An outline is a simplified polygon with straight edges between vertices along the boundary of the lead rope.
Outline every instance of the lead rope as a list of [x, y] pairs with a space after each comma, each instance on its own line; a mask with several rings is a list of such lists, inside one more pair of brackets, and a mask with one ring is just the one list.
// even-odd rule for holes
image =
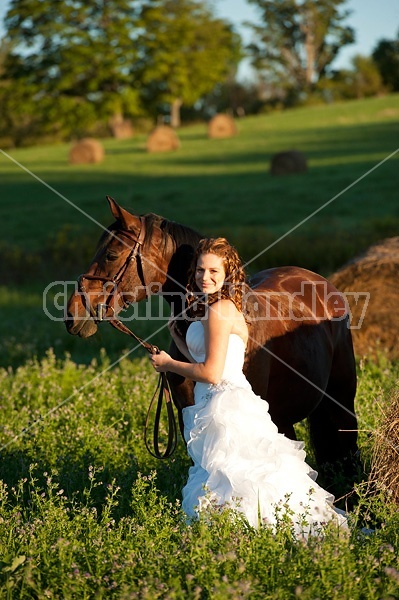
[[[158, 383], [147, 412], [144, 429], [144, 439], [145, 445], [149, 453], [154, 457], [158, 459], [164, 459], [168, 458], [174, 453], [177, 443], [177, 429], [169, 384], [167, 380], [166, 373], [159, 373]], [[159, 354], [159, 348], [145, 341], [133, 333], [130, 329], [117, 319], [110, 319], [109, 321], [112, 326], [123, 333], [131, 336], [151, 354]], [[159, 432], [163, 398], [165, 398], [168, 422], [167, 445], [163, 453], [159, 449]], [[150, 446], [148, 439], [148, 430], [150, 417], [156, 397], [157, 401], [154, 424], [153, 439], [153, 450]]]

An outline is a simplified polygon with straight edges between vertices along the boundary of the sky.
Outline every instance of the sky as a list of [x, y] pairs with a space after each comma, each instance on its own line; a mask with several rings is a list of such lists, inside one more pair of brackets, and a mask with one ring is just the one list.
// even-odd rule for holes
[[[353, 13], [344, 22], [355, 30], [356, 42], [343, 48], [339, 53], [333, 64], [334, 68], [344, 68], [349, 67], [351, 58], [357, 54], [370, 55], [377, 42], [383, 38], [392, 40], [397, 37], [399, 29], [399, 0], [348, 0], [344, 6]], [[243, 22], [247, 21], [256, 22], [259, 17], [255, 6], [246, 0], [211, 0], [216, 14], [232, 22], [243, 39], [244, 43], [249, 43], [251, 39], [250, 30], [243, 26]], [[243, 61], [239, 71], [239, 79], [244, 80], [251, 78], [251, 72], [248, 61]], [[9, 0], [0, 0], [0, 20], [1, 23], [9, 5]], [[4, 32], [0, 24], [0, 35]]]

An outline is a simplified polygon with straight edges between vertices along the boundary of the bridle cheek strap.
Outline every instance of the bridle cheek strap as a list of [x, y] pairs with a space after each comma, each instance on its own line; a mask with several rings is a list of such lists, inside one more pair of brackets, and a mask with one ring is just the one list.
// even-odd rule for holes
[[[113, 294], [115, 294], [118, 285], [125, 274], [131, 262], [136, 259], [137, 263], [140, 262], [140, 278], [145, 289], [146, 287], [144, 276], [144, 272], [142, 266], [141, 253], [141, 249], [144, 243], [146, 230], [144, 217], [140, 217], [140, 230], [138, 236], [133, 232], [128, 230], [120, 230], [116, 233], [111, 232], [111, 235], [118, 239], [122, 236], [127, 237], [133, 244], [125, 261], [116, 274], [112, 277], [106, 277], [98, 275], [94, 275], [87, 273], [82, 274], [78, 279], [79, 290], [85, 295], [85, 301], [89, 310], [91, 317], [96, 320], [102, 320], [103, 316], [102, 311], [108, 309], [110, 300]], [[91, 305], [90, 299], [87, 296], [83, 281], [85, 280], [100, 281], [104, 283], [112, 283], [113, 289], [108, 295], [104, 302], [99, 305], [100, 313], [96, 315]]]

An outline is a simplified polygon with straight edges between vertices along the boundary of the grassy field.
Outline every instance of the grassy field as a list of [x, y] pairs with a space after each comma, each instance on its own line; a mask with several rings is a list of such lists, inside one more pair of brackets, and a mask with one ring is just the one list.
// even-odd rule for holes
[[[149, 455], [144, 445], [142, 434], [147, 406], [156, 380], [147, 360], [123, 360], [113, 369], [105, 354], [85, 367], [70, 360], [57, 360], [51, 350], [41, 361], [31, 360], [13, 372], [0, 370], [1, 416], [0, 510], [0, 598], [109, 599], [224, 599], [279, 600], [285, 599], [378, 600], [399, 597], [399, 512], [384, 496], [368, 498], [363, 486], [359, 486], [360, 504], [351, 515], [351, 535], [345, 538], [330, 529], [323, 539], [294, 540], [283, 520], [275, 536], [266, 526], [255, 530], [238, 521], [232, 521], [227, 513], [217, 513], [191, 525], [186, 523], [180, 508], [180, 490], [186, 479], [189, 463], [181, 440], [173, 459], [158, 462]], [[389, 399], [390, 390], [399, 376], [399, 367], [382, 360], [379, 364], [364, 363], [359, 368], [358, 404], [361, 453], [366, 466], [369, 462], [374, 440], [373, 432]], [[363, 525], [377, 529], [373, 535], [362, 534]], [[298, 427], [298, 435], [306, 440], [306, 431], [302, 425]]]
[[[270, 266], [295, 263], [327, 275], [375, 241], [399, 232], [399, 206], [396, 182], [399, 152], [387, 159], [397, 148], [399, 136], [398, 94], [386, 97], [289, 111], [242, 119], [238, 122], [239, 136], [226, 140], [208, 140], [204, 123], [181, 129], [181, 149], [171, 154], [148, 154], [145, 150], [145, 138], [139, 136], [126, 141], [105, 140], [106, 160], [100, 165], [68, 166], [69, 144], [16, 150], [0, 156], [0, 220], [2, 224], [0, 274], [0, 309], [8, 317], [0, 321], [0, 365], [15, 364], [52, 346], [58, 354], [67, 349], [77, 361], [90, 361], [104, 345], [111, 352], [119, 352], [126, 344], [117, 333], [103, 328], [98, 336], [84, 344], [67, 336], [61, 322], [51, 322], [43, 313], [43, 290], [52, 280], [73, 280], [87, 268], [101, 229], [92, 219], [104, 226], [113, 222], [104, 196], [109, 193], [124, 206], [137, 213], [154, 212], [210, 235], [226, 235], [238, 248], [245, 262], [262, 253], [248, 268], [249, 273]], [[272, 177], [269, 172], [270, 158], [276, 152], [292, 148], [302, 150], [308, 158], [309, 173], [287, 177]], [[139, 322], [137, 331], [144, 336], [156, 330], [147, 323]], [[163, 345], [168, 339], [161, 332], [158, 342]], [[307, 221], [309, 215], [331, 202]]]
[[[80, 232], [91, 231], [95, 240], [100, 232], [97, 226], [79, 212], [78, 207], [103, 224], [111, 222], [104, 195], [108, 194], [137, 213], [154, 212], [204, 232], [230, 230], [238, 236], [242, 229], [261, 227], [265, 234], [281, 235], [322, 205], [340, 193], [396, 149], [399, 131], [398, 95], [381, 98], [290, 111], [243, 119], [238, 122], [239, 136], [225, 140], [208, 140], [204, 124], [180, 130], [181, 148], [176, 152], [164, 155], [146, 153], [144, 136], [123, 141], [105, 140], [106, 160], [100, 165], [68, 166], [68, 145], [21, 149], [10, 152], [11, 159], [3, 155], [0, 160], [1, 196], [0, 218], [4, 228], [3, 240], [31, 250], [42, 248], [48, 239], [68, 225]], [[399, 158], [397, 154], [339, 197], [310, 221], [305, 227], [322, 231], [327, 235], [335, 235], [338, 231], [364, 227], [367, 221], [399, 216], [399, 206], [392, 185]], [[269, 175], [270, 158], [276, 152], [293, 148], [303, 151], [309, 159], [309, 171], [306, 175], [278, 178]], [[18, 162], [55, 189], [62, 197], [57, 195], [11, 160]]]
[[[181, 150], [167, 155], [147, 155], [144, 136], [123, 141], [105, 140], [106, 158], [102, 165], [68, 166], [68, 145], [21, 149], [0, 154], [0, 219], [2, 223], [0, 281], [0, 598], [146, 598], [223, 600], [227, 598], [379, 599], [399, 598], [399, 514], [386, 496], [368, 498], [364, 486], [359, 487], [360, 505], [352, 515], [352, 531], [349, 541], [330, 531], [324, 540], [294, 541], [283, 522], [276, 536], [267, 529], [253, 530], [221, 513], [188, 527], [181, 515], [179, 500], [189, 463], [181, 440], [174, 459], [158, 462], [145, 449], [142, 433], [147, 405], [155, 384], [154, 375], [140, 351], [118, 332], [104, 325], [96, 336], [85, 341], [67, 335], [62, 320], [62, 296], [54, 298], [55, 288], [43, 292], [54, 281], [72, 281], [86, 269], [102, 229], [91, 219], [105, 226], [112, 221], [104, 195], [109, 194], [136, 213], [155, 212], [206, 234], [227, 235], [246, 261], [270, 246], [250, 267], [249, 271], [281, 264], [298, 264], [327, 275], [377, 239], [399, 234], [399, 206], [397, 188], [399, 121], [398, 94], [381, 98], [290, 111], [239, 120], [239, 136], [228, 140], [208, 140], [204, 124], [181, 129]], [[399, 367], [382, 356], [375, 362], [358, 356], [359, 387], [356, 402], [362, 458], [367, 477], [376, 431], [399, 379]], [[308, 156], [309, 173], [282, 178], [272, 177], [268, 170], [273, 153], [296, 148]], [[139, 320], [134, 331], [165, 348], [169, 339], [160, 321]], [[359, 531], [365, 525], [377, 528], [375, 534], [367, 537]], [[307, 441], [306, 427], [300, 423], [297, 436]], [[307, 460], [314, 464], [310, 446]], [[50, 308], [57, 321], [45, 314]], [[130, 356], [118, 361], [125, 350]], [[53, 311], [55, 299], [61, 307]]]

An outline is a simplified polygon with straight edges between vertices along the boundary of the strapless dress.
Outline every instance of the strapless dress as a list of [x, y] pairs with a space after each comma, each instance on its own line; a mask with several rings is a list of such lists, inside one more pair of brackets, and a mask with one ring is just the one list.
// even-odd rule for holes
[[[183, 409], [184, 434], [188, 452], [193, 462], [189, 470], [188, 481], [182, 491], [182, 507], [188, 518], [198, 518], [203, 511], [212, 506], [227, 507], [239, 512], [251, 526], [256, 527], [263, 523], [274, 527], [284, 513], [290, 516], [295, 534], [304, 536], [321, 534], [326, 523], [332, 521], [342, 528], [347, 529], [347, 520], [344, 513], [333, 507], [334, 497], [315, 482], [317, 474], [305, 461], [306, 455], [303, 442], [293, 441], [279, 433], [268, 412], [268, 403], [255, 394], [243, 372], [245, 349], [244, 341], [237, 334], [230, 334], [222, 381], [218, 384], [196, 383], [194, 391], [195, 404]], [[200, 320], [189, 325], [186, 340], [189, 351], [196, 362], [203, 362], [205, 358], [204, 328]]]

